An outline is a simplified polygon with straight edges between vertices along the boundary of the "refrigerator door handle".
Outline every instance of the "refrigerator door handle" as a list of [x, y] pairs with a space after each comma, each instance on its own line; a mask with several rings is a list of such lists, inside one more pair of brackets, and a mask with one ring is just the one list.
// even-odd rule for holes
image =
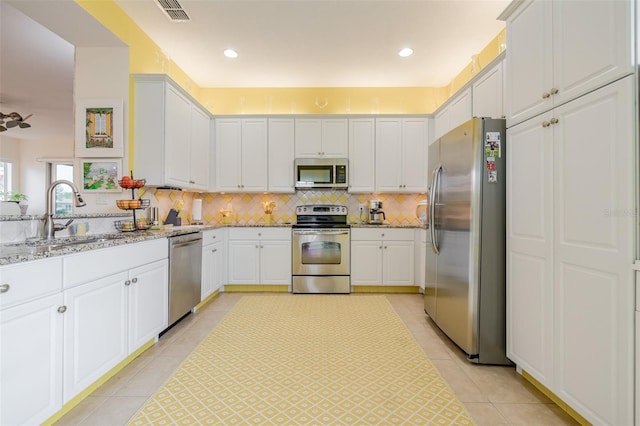
[[440, 165], [434, 169], [432, 175], [432, 184], [429, 199], [429, 226], [431, 238], [431, 242], [432, 248], [435, 254], [439, 254], [439, 246], [437, 240], [437, 234], [435, 228], [436, 221], [435, 220], [436, 197], [439, 190], [440, 180], [440, 176], [442, 169], [442, 165]]

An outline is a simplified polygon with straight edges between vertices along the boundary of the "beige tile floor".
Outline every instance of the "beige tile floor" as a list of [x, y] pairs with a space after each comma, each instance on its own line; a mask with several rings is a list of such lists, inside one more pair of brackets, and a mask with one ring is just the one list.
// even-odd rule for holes
[[[570, 417], [516, 373], [513, 367], [480, 366], [469, 363], [462, 352], [424, 315], [421, 295], [402, 295], [388, 294], [388, 299], [433, 363], [464, 404], [478, 425], [571, 425], [577, 423]], [[104, 425], [113, 426], [126, 424], [128, 420], [159, 387], [188, 354], [192, 351], [243, 295], [239, 293], [222, 293], [200, 311], [185, 318], [161, 338], [159, 342], [136, 359], [57, 422], [56, 425]], [[284, 293], [282, 297], [297, 297]]]

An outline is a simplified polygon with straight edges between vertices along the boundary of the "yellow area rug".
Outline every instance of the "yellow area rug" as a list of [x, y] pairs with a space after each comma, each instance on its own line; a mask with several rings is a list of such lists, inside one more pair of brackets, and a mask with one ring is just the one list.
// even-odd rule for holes
[[244, 296], [130, 421], [130, 425], [182, 425], [195, 424], [237, 425], [248, 424], [299, 425], [472, 425], [471, 417], [428, 359], [410, 332], [384, 296], [327, 295], [265, 296]]

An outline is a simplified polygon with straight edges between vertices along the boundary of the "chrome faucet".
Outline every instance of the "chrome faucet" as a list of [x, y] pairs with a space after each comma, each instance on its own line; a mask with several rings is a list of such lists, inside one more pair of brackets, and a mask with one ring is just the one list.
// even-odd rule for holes
[[54, 201], [53, 192], [56, 187], [61, 184], [65, 184], [72, 188], [74, 199], [74, 203], [76, 207], [81, 207], [86, 205], [77, 187], [73, 182], [66, 180], [56, 180], [49, 185], [46, 195], [46, 212], [44, 221], [44, 235], [46, 239], [51, 239], [55, 237], [55, 232], [62, 230], [74, 220], [72, 219], [63, 225], [54, 223], [53, 219], [54, 211]]

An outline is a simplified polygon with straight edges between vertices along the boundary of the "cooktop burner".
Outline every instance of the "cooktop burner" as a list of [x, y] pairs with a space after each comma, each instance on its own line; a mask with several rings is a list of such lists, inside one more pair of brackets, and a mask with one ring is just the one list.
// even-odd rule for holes
[[346, 206], [332, 205], [301, 205], [296, 208], [297, 221], [295, 225], [292, 226], [295, 228], [308, 227], [319, 228], [348, 228], [347, 219], [347, 210]]

